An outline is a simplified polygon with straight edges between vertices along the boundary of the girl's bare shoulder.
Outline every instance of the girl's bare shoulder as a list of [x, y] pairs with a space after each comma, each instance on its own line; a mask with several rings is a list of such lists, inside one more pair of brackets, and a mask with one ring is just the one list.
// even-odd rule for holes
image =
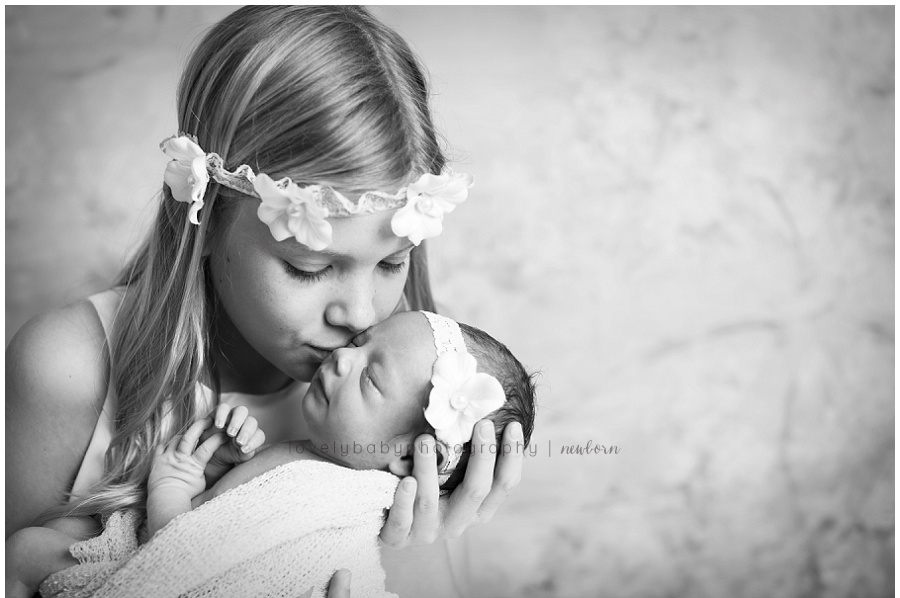
[[7, 402], [12, 399], [14, 403], [37, 403], [60, 408], [80, 410], [103, 404], [109, 375], [109, 359], [105, 333], [97, 312], [89, 301], [83, 300], [32, 318], [16, 333], [6, 350]]
[[106, 397], [109, 368], [103, 327], [92, 304], [84, 301], [33, 318], [18, 331], [6, 349], [6, 428], [7, 478], [17, 482], [7, 487], [6, 525], [8, 534], [29, 524], [44, 510], [57, 505], [73, 482], [91, 438]]

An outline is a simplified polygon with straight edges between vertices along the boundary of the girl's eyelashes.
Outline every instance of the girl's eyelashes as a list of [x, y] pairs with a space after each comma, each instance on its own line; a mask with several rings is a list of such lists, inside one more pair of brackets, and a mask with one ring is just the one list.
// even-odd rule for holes
[[[304, 282], [317, 282], [324, 278], [331, 269], [330, 265], [315, 271], [302, 270], [294, 266], [289, 262], [283, 261], [284, 268], [289, 276]], [[378, 268], [388, 274], [401, 274], [408, 263], [408, 259], [404, 259], [402, 262], [396, 263], [383, 261], [378, 263]]]
[[397, 274], [401, 273], [408, 263], [408, 259], [404, 258], [402, 262], [396, 263], [383, 261], [379, 263], [379, 267], [384, 271], [389, 274]]
[[317, 271], [311, 271], [300, 270], [285, 260], [283, 263], [287, 274], [293, 278], [306, 282], [316, 282], [321, 280], [331, 268], [331, 266], [327, 266]]

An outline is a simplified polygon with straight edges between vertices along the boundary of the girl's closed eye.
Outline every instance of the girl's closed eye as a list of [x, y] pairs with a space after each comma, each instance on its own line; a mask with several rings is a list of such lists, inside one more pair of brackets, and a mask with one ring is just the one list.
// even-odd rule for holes
[[[317, 282], [323, 279], [331, 269], [331, 266], [327, 266], [318, 270], [312, 271], [301, 269], [284, 260], [284, 267], [288, 275], [293, 278], [306, 282]], [[402, 274], [408, 263], [407, 258], [398, 263], [385, 261], [379, 262], [378, 267], [387, 274], [392, 275], [397, 275]]]
[[404, 258], [402, 261], [398, 262], [383, 261], [379, 262], [379, 268], [388, 274], [401, 274], [408, 263], [408, 259]]
[[316, 282], [322, 280], [330, 270], [332, 266], [327, 266], [319, 270], [313, 271], [302, 270], [294, 266], [290, 263], [286, 261], [283, 261], [285, 270], [290, 277], [306, 282]]

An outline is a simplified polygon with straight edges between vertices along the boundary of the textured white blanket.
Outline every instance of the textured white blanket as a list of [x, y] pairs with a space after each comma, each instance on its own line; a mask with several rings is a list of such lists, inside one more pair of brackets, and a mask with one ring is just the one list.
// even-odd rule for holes
[[353, 470], [317, 461], [298, 461], [282, 465], [216, 497], [192, 511], [176, 517], [143, 546], [138, 546], [139, 517], [135, 511], [116, 513], [108, 520], [102, 536], [74, 545], [71, 551], [81, 564], [53, 574], [39, 588], [44, 598], [117, 597], [125, 596], [246, 598], [250, 596], [296, 598], [303, 596], [324, 597], [331, 575], [342, 567], [352, 572], [352, 597], [397, 597], [385, 591], [378, 542], [384, 509], [390, 507], [399, 479], [387, 472]]

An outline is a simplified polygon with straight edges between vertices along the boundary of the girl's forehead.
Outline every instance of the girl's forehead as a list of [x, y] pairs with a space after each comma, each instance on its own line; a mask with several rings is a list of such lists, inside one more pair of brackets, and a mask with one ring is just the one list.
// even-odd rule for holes
[[396, 210], [391, 210], [378, 213], [348, 217], [332, 218], [328, 219], [333, 231], [333, 243], [324, 251], [341, 254], [354, 255], [363, 255], [370, 252], [380, 255], [386, 253], [392, 253], [410, 246], [408, 239], [397, 237], [391, 229], [391, 220]]

